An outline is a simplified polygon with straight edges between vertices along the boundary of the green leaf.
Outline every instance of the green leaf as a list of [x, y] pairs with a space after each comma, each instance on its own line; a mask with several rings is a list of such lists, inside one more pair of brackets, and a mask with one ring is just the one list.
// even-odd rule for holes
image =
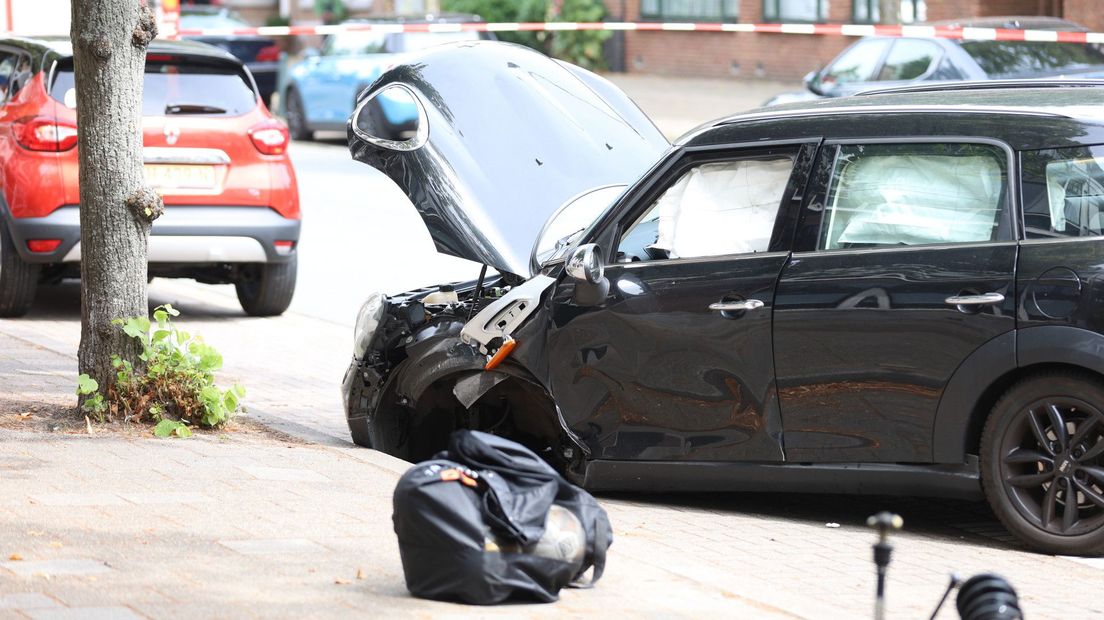
[[181, 423], [170, 419], [163, 419], [154, 427], [154, 434], [159, 437], [169, 437]]
[[153, 314], [154, 319], [159, 325], [163, 325], [168, 319], [168, 313], [165, 311], [160, 309], [156, 309]]
[[243, 385], [239, 383], [235, 383], [231, 388], [239, 398], [244, 398], [246, 395], [246, 389]]
[[223, 397], [223, 402], [228, 412], [233, 412], [238, 408], [239, 402], [237, 395], [232, 390], [228, 390]]
[[83, 395], [90, 394], [98, 391], [99, 387], [97, 381], [86, 374], [83, 373], [78, 376], [78, 380], [77, 395]]
[[158, 307], [165, 310], [170, 316], [176, 317], [180, 315], [180, 312], [174, 308], [171, 304], [165, 304]]
[[192, 431], [184, 424], [180, 424], [174, 429], [176, 436], [183, 438], [187, 438], [193, 435]]

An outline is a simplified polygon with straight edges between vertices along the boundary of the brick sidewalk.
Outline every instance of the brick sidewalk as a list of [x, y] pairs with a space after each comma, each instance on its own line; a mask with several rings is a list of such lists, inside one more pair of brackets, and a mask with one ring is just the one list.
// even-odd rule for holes
[[[0, 561], [18, 553], [24, 560], [0, 563], [0, 616], [43, 618], [86, 617], [92, 608], [108, 608], [103, 617], [337, 617], [360, 611], [410, 616], [580, 615], [615, 611], [628, 617], [725, 615], [740, 617], [867, 618], [872, 591], [871, 532], [862, 525], [866, 515], [887, 507], [907, 518], [890, 573], [890, 617], [926, 617], [952, 570], [967, 575], [994, 569], [1013, 580], [1030, 618], [1090, 617], [1104, 615], [1104, 604], [1096, 594], [1102, 562], [1051, 557], [1018, 551], [983, 505], [959, 502], [794, 495], [685, 495], [603, 497], [616, 531], [605, 580], [593, 591], [570, 591], [555, 605], [485, 609], [418, 601], [405, 595], [390, 517], [390, 492], [405, 464], [375, 452], [350, 446], [344, 433], [334, 367], [343, 363], [348, 329], [296, 315], [258, 321], [233, 315], [214, 297], [200, 301], [188, 286], [157, 289], [155, 297], [190, 309], [188, 325], [225, 353], [227, 379], [243, 379], [250, 388], [249, 415], [313, 443], [299, 443], [243, 433], [175, 440], [0, 431]], [[63, 348], [80, 337], [76, 316], [46, 293], [57, 314], [40, 313], [35, 320], [0, 321], [0, 409], [71, 403], [75, 361]], [[311, 334], [308, 347], [287, 334]], [[1061, 578], [1061, 597], [1052, 589]]]

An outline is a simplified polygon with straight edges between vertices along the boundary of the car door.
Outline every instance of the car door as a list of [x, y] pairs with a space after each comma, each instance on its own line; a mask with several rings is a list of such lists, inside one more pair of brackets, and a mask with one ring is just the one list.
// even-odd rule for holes
[[610, 291], [594, 306], [574, 302], [574, 281], [566, 279], [558, 285], [552, 300], [553, 327], [549, 335], [550, 383], [567, 425], [590, 446], [592, 458], [620, 460], [781, 460], [770, 329], [775, 283], [788, 255], [793, 219], [786, 216], [808, 173], [816, 142], [806, 144], [692, 153], [675, 160], [644, 193], [631, 197], [609, 233], [598, 233], [616, 240], [615, 260], [605, 269]]
[[774, 328], [775, 359], [787, 460], [827, 462], [928, 462], [932, 457], [932, 438], [935, 415], [943, 390], [959, 365], [981, 345], [1014, 329], [1014, 272], [1017, 250], [1013, 225], [1012, 151], [999, 142], [959, 140], [829, 142], [823, 147], [814, 174], [817, 183], [803, 209], [793, 255], [783, 270], [775, 299]]

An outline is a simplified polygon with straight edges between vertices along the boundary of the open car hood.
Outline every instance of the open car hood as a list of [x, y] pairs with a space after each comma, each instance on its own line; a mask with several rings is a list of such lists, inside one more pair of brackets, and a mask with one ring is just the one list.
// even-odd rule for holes
[[627, 96], [609, 81], [579, 67], [556, 61], [527, 48], [500, 42], [481, 41], [442, 45], [430, 49], [383, 73], [373, 85], [361, 93], [349, 125], [349, 145], [353, 158], [381, 170], [403, 189], [420, 213], [440, 252], [476, 261], [501, 271], [529, 277], [531, 253], [545, 221], [570, 199], [594, 187], [631, 183], [653, 165], [670, 145], [657, 128]]

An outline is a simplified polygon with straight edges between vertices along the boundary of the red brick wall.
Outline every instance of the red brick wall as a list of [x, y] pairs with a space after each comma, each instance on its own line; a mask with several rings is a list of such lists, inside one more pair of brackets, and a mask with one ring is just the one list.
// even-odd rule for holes
[[[626, 70], [632, 72], [719, 77], [755, 77], [769, 79], [794, 80], [827, 63], [856, 39], [846, 37], [750, 33], [647, 32], [626, 32]], [[994, 15], [1031, 15], [1060, 12], [1064, 4], [1064, 17], [1104, 32], [1104, 0], [958, 0], [927, 0], [927, 20], [932, 21]], [[640, 0], [604, 0], [613, 19], [619, 18], [623, 4], [626, 12], [624, 21], [639, 21]], [[851, 21], [852, 0], [829, 0], [828, 23], [847, 23]], [[740, 22], [751, 23], [762, 22], [762, 0], [740, 0]]]
[[1064, 0], [1063, 17], [1070, 20], [1081, 24], [1096, 32], [1104, 32], [1104, 4], [1099, 0]]

